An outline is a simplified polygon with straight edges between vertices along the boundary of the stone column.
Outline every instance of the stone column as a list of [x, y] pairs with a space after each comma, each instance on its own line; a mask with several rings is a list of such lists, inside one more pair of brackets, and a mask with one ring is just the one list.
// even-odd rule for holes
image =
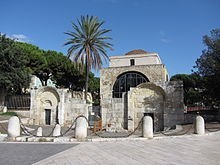
[[60, 98], [60, 102], [58, 104], [58, 116], [59, 124], [64, 125], [62, 124], [66, 124], [64, 122], [64, 118], [65, 104], [65, 96], [66, 92], [63, 88], [62, 90], [59, 90]]
[[76, 121], [75, 132], [75, 138], [78, 139], [85, 139], [87, 136], [87, 125], [88, 125], [87, 121], [85, 117], [79, 117], [79, 119], [78, 117]]
[[151, 117], [152, 116], [144, 116], [143, 121], [143, 132], [142, 133], [144, 138], [153, 138], [153, 121]]
[[131, 91], [128, 91], [127, 96], [128, 97], [127, 101], [128, 107], [127, 106], [128, 112], [128, 131], [134, 131], [135, 127], [134, 124], [134, 119], [135, 121], [134, 116], [134, 111], [133, 102], [131, 98], [130, 99]]
[[203, 117], [198, 115], [196, 118], [195, 125], [195, 130], [194, 131], [196, 134], [203, 135], [205, 134], [205, 123]]
[[8, 133], [8, 136], [14, 138], [18, 136], [20, 136], [20, 122], [18, 117], [16, 116], [14, 116], [10, 118], [8, 122], [8, 131], [7, 129]]

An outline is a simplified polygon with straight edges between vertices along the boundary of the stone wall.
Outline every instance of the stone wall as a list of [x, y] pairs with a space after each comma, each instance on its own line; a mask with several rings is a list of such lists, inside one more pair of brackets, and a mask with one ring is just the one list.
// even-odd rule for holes
[[[71, 92], [67, 89], [57, 89], [53, 87], [50, 87], [46, 86], [48, 87], [43, 87], [36, 89], [32, 89], [31, 92], [31, 101], [30, 114], [30, 118], [32, 122], [32, 123], [29, 124], [44, 125], [46, 124], [46, 110], [50, 110], [50, 124], [53, 125], [58, 123], [62, 125], [67, 125], [67, 126], [71, 125], [77, 116], [82, 115], [83, 115], [88, 118], [88, 106], [91, 106], [91, 104], [86, 104], [86, 102], [84, 98], [83, 92]], [[92, 104], [92, 98], [90, 93], [88, 93], [88, 99]]]
[[102, 108], [102, 114], [101, 112], [102, 117], [103, 127], [106, 128], [107, 131], [116, 132], [114, 131], [119, 131], [123, 130], [124, 124], [124, 104], [123, 99], [119, 98], [112, 98], [108, 100], [107, 104], [105, 104]]
[[156, 65], [152, 65], [138, 66], [120, 67], [109, 68], [101, 69], [100, 74], [100, 88], [101, 104], [106, 101], [103, 99], [107, 99], [112, 98], [112, 92], [113, 86], [115, 82], [117, 79], [117, 77], [123, 73], [127, 72], [132, 71], [138, 72], [143, 74], [148, 78], [150, 82], [165, 82], [166, 80], [167, 72], [165, 66], [162, 64], [158, 64]]
[[[168, 82], [167, 79], [168, 74], [166, 69], [163, 64], [156, 64], [154, 65], [142, 65], [138, 66], [118, 67], [112, 67], [101, 70], [100, 75], [100, 85], [101, 107], [102, 118], [103, 124], [103, 128], [110, 129], [118, 131], [124, 129], [132, 131], [137, 127], [139, 122], [143, 116], [148, 114], [153, 116], [154, 122], [154, 130], [157, 131], [161, 130], [165, 127], [172, 127], [178, 124], [183, 123], [184, 117], [183, 88], [182, 82]], [[148, 78], [149, 82], [147, 83], [141, 84], [135, 88], [131, 88], [130, 91], [121, 98], [117, 100], [116, 98], [112, 98], [113, 87], [118, 77], [118, 76], [127, 72], [136, 72], [140, 73], [144, 75]]]
[[[125, 129], [129, 131], [133, 131], [138, 125], [140, 121], [144, 115], [152, 115], [154, 122], [154, 131], [159, 131], [164, 129], [164, 127], [174, 127], [175, 125], [184, 123], [184, 112], [183, 93], [183, 89], [182, 82], [168, 82], [160, 83], [162, 82], [154, 83], [148, 82], [139, 85], [135, 88], [131, 88], [126, 97], [124, 94], [123, 98], [118, 99], [114, 98], [107, 99], [103, 100], [102, 105], [102, 115], [103, 127], [108, 129], [109, 125], [111, 126], [111, 130], [119, 131]], [[127, 102], [125, 98], [127, 97]], [[119, 102], [114, 102], [117, 100]]]
[[152, 83], [144, 83], [135, 88], [132, 88], [128, 93], [128, 118], [130, 119], [128, 123], [128, 129], [129, 131], [133, 131], [138, 125], [144, 115], [150, 115], [153, 117], [154, 123], [154, 130], [157, 131], [162, 130], [164, 126], [163, 120], [164, 108], [165, 98], [163, 89], [160, 87]]
[[171, 81], [166, 83], [165, 94], [166, 92], [166, 98], [164, 116], [164, 127], [172, 127], [178, 124], [182, 124], [184, 119], [184, 104], [183, 97], [184, 99], [183, 90], [183, 85], [181, 81]]

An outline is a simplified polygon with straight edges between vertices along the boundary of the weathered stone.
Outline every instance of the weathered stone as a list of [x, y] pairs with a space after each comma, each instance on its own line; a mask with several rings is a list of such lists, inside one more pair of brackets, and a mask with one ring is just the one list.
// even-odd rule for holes
[[153, 121], [151, 117], [149, 116], [144, 116], [143, 121], [143, 132], [142, 133], [144, 138], [153, 138]]
[[75, 138], [78, 139], [85, 139], [87, 136], [87, 128], [88, 124], [86, 118], [82, 117], [78, 117], [76, 121], [75, 132]]
[[[88, 119], [88, 107], [92, 105], [90, 104], [86, 104], [86, 103], [83, 96], [83, 92], [70, 91], [67, 89], [56, 89], [55, 87], [45, 86], [46, 87], [41, 87], [37, 89], [36, 88], [31, 90], [31, 98], [30, 117], [30, 121], [34, 121], [31, 123], [38, 125], [53, 125], [57, 123], [69, 126], [78, 115], [83, 115], [87, 117]], [[88, 93], [88, 98], [90, 102], [92, 102], [92, 98], [90, 93]]]
[[60, 136], [61, 134], [61, 126], [58, 124], [57, 123], [53, 131], [53, 136]]
[[[103, 127], [107, 129], [108, 123], [116, 127], [117, 122], [117, 127], [120, 126], [125, 129], [132, 131], [137, 127], [140, 120], [145, 113], [149, 113], [153, 116], [154, 130], [157, 131], [163, 130], [164, 127], [172, 127], [178, 124], [182, 124], [184, 119], [183, 86], [182, 82], [168, 82], [168, 74], [165, 66], [160, 60], [156, 53], [148, 54], [141, 54], [137, 56], [136, 55], [120, 56], [110, 58], [110, 64], [112, 64], [109, 68], [101, 69], [100, 76], [100, 89], [102, 112], [102, 117]], [[123, 83], [120, 78], [120, 76], [124, 76], [124, 73], [132, 73], [136, 72], [139, 76], [144, 75], [142, 76], [150, 81], [140, 84], [135, 87], [130, 88], [130, 90], [126, 91], [122, 94], [122, 98], [113, 98], [114, 87], [117, 82], [121, 81], [121, 85]], [[136, 82], [138, 81], [130, 77], [127, 83]], [[130, 61], [131, 59], [136, 61], [134, 65], [130, 66]], [[149, 59], [149, 61], [143, 60], [139, 60], [143, 58], [144, 59]], [[149, 64], [150, 60], [151, 62], [156, 62], [154, 65], [153, 63]], [[117, 112], [117, 118], [114, 116]], [[119, 112], [122, 115], [118, 115]], [[113, 128], [110, 129], [114, 130]]]
[[196, 117], [195, 126], [195, 133], [200, 135], [204, 135], [205, 133], [205, 124], [204, 120], [202, 116], [198, 116]]
[[14, 116], [10, 118], [8, 122], [8, 131], [7, 129], [8, 133], [8, 136], [13, 138], [16, 137], [20, 136], [20, 125], [19, 118], [16, 116]]
[[42, 136], [42, 127], [38, 127], [36, 135], [38, 136]]

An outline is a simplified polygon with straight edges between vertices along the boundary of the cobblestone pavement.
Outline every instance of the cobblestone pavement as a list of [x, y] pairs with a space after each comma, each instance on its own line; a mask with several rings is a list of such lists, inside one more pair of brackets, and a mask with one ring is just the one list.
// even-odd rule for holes
[[199, 136], [194, 135], [190, 135], [175, 137], [166, 137], [149, 140], [116, 141], [96, 142], [86, 142], [81, 144], [36, 163], [35, 165], [44, 165], [53, 164], [58, 165], [67, 164], [86, 164], [95, 165], [100, 164], [111, 165], [118, 164], [122, 165], [135, 164], [135, 165], [142, 164], [153, 165], [157, 164], [170, 165], [184, 165], [188, 164], [193, 165], [215, 165], [219, 164], [220, 160], [220, 132], [216, 132], [209, 135]]
[[28, 143], [0, 143], [0, 164], [3, 165], [29, 165], [34, 163], [51, 156], [65, 150], [70, 148], [71, 147], [76, 146], [76, 144], [53, 144], [43, 143], [45, 144], [40, 143], [36, 143], [32, 144]]

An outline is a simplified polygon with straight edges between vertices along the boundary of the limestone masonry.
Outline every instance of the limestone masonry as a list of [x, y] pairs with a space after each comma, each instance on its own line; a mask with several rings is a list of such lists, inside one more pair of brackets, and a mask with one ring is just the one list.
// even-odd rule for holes
[[110, 64], [109, 68], [102, 69], [100, 75], [101, 112], [103, 128], [109, 131], [123, 131], [125, 130], [132, 131], [137, 127], [143, 116], [150, 115], [153, 119], [154, 131], [158, 131], [162, 130], [166, 127], [172, 127], [183, 122], [184, 111], [183, 94], [183, 86], [182, 82], [169, 81], [168, 73], [165, 66], [157, 53], [150, 53], [143, 50], [134, 50], [122, 56], [116, 56], [110, 57]]

